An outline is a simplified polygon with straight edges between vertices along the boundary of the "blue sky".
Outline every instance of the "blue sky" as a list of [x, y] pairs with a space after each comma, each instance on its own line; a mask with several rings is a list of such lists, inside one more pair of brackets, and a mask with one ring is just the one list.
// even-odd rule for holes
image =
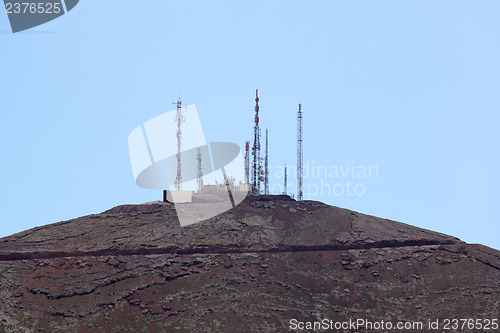
[[[128, 155], [127, 139], [130, 132], [145, 121], [173, 109], [180, 87], [183, 104], [196, 104], [207, 141], [230, 141], [242, 145], [251, 138], [255, 88], [260, 89], [261, 125], [269, 129], [272, 167], [296, 164], [296, 111], [300, 102], [304, 112], [304, 162], [331, 169], [377, 167], [376, 177], [305, 177], [305, 199], [311, 199], [453, 235], [469, 243], [479, 243], [500, 249], [497, 209], [499, 196], [500, 106], [500, 3], [496, 1], [249, 1], [152, 1], [138, 2], [82, 0], [71, 12], [55, 20], [25, 32], [11, 34], [6, 12], [0, 12], [0, 81], [2, 128], [0, 133], [2, 188], [0, 218], [0, 237], [30, 228], [102, 211], [120, 204], [148, 202], [162, 198], [160, 193], [135, 186]], [[346, 190], [347, 181], [365, 191], [362, 195], [328, 194], [327, 189]], [[295, 192], [295, 174], [289, 173], [289, 192]], [[282, 178], [272, 174], [272, 184], [282, 184]]]

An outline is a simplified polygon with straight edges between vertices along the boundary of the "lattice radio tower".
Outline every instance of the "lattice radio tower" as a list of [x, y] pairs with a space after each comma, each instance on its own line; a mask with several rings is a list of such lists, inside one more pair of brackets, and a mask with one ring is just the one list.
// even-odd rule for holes
[[261, 164], [260, 163], [260, 140], [259, 117], [259, 103], [258, 90], [257, 88], [256, 93], [255, 103], [256, 101], [255, 110], [255, 114], [254, 137], [254, 141], [252, 149], [253, 160], [252, 171], [252, 183], [256, 192], [260, 193], [260, 178], [259, 172]]
[[283, 194], [286, 195], [287, 195], [287, 167], [285, 162], [284, 169], [284, 189]]
[[302, 115], [301, 104], [299, 104], [298, 116], [297, 135], [297, 200], [302, 202], [303, 196], [303, 143], [302, 128], [303, 124], [302, 122], [303, 118]]
[[184, 123], [185, 118], [182, 112], [182, 103], [180, 97], [179, 98], [176, 104], [177, 104], [177, 113], [175, 119], [177, 123], [177, 152], [176, 156], [177, 162], [177, 173], [175, 183], [175, 187], [178, 191], [182, 189], [182, 184], [181, 161], [181, 150], [182, 138], [181, 125], [183, 121]]
[[198, 148], [197, 151], [197, 159], [198, 163], [197, 174], [197, 181], [198, 193], [201, 193], [203, 186], [203, 181], [202, 162], [202, 156], [200, 148]]
[[249, 184], [250, 180], [249, 179], [250, 174], [249, 173], [249, 151], [250, 141], [246, 141], [245, 150], [245, 183], [248, 184]]

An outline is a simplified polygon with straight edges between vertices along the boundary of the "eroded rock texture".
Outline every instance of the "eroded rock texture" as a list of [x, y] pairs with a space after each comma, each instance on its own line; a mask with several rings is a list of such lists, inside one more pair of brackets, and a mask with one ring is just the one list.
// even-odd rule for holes
[[480, 245], [469, 245], [453, 237], [311, 201], [297, 202], [285, 196], [250, 197], [234, 209], [213, 219], [183, 228], [178, 225], [173, 205], [159, 202], [137, 205], [119, 206], [102, 213], [33, 229], [0, 239], [0, 331], [13, 332], [170, 332], [281, 332], [288, 331], [290, 320], [313, 321], [326, 318], [337, 321], [362, 318], [373, 321], [424, 321], [448, 318], [499, 318], [500, 252]]

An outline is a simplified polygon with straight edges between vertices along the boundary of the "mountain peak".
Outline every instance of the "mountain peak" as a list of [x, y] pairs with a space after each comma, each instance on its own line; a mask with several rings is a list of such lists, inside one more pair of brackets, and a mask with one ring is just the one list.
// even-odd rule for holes
[[[293, 323], [313, 323], [325, 318], [341, 322], [361, 318], [373, 322], [385, 321], [393, 323], [409, 321], [426, 323], [430, 320], [477, 317], [480, 313], [483, 320], [498, 318], [500, 267], [500, 252], [484, 246], [467, 244], [454, 237], [313, 201], [296, 201], [287, 196], [249, 196], [240, 205], [214, 218], [184, 227], [179, 225], [174, 204], [159, 202], [118, 206], [101, 213], [32, 229], [0, 239], [0, 332], [66, 331], [73, 332], [171, 331], [212, 332], [256, 331], [271, 332], [293, 330]], [[356, 331], [366, 331], [366, 326], [358, 326]], [[203, 209], [205, 204], [200, 202], [196, 209]]]

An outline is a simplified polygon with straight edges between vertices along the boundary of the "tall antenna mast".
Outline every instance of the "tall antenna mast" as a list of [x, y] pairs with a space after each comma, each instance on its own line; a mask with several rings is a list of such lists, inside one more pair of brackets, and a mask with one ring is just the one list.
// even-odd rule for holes
[[302, 115], [301, 104], [299, 104], [298, 116], [297, 135], [297, 192], [297, 200], [302, 202], [303, 198], [303, 146], [302, 125], [303, 127], [302, 119]]
[[259, 173], [260, 161], [260, 140], [259, 117], [259, 103], [258, 90], [257, 88], [256, 93], [255, 103], [256, 101], [255, 110], [255, 114], [254, 137], [254, 141], [252, 149], [253, 160], [252, 173], [252, 182], [255, 190], [260, 194], [260, 177]]
[[284, 190], [283, 194], [286, 195], [287, 195], [287, 167], [285, 162], [284, 171]]
[[182, 121], [183, 123], [185, 119], [184, 116], [182, 112], [182, 102], [180, 98], [180, 96], [177, 102], [177, 113], [175, 119], [177, 123], [177, 152], [176, 156], [177, 160], [177, 173], [175, 182], [175, 186], [177, 190], [181, 190], [182, 188], [182, 184], [181, 161], [181, 136], [182, 138], [181, 131], [181, 127]]
[[198, 165], [197, 174], [197, 178], [198, 194], [201, 193], [203, 186], [203, 182], [202, 163], [202, 157], [200, 148], [198, 148], [197, 151], [197, 157]]
[[265, 152], [264, 175], [264, 190], [266, 195], [270, 194], [269, 193], [269, 175], [268, 164], [269, 160], [268, 149], [268, 130], [266, 127], [266, 143]]
[[249, 151], [250, 141], [246, 141], [245, 150], [245, 183], [248, 184], [250, 183], [249, 176], [250, 176], [249, 171]]

